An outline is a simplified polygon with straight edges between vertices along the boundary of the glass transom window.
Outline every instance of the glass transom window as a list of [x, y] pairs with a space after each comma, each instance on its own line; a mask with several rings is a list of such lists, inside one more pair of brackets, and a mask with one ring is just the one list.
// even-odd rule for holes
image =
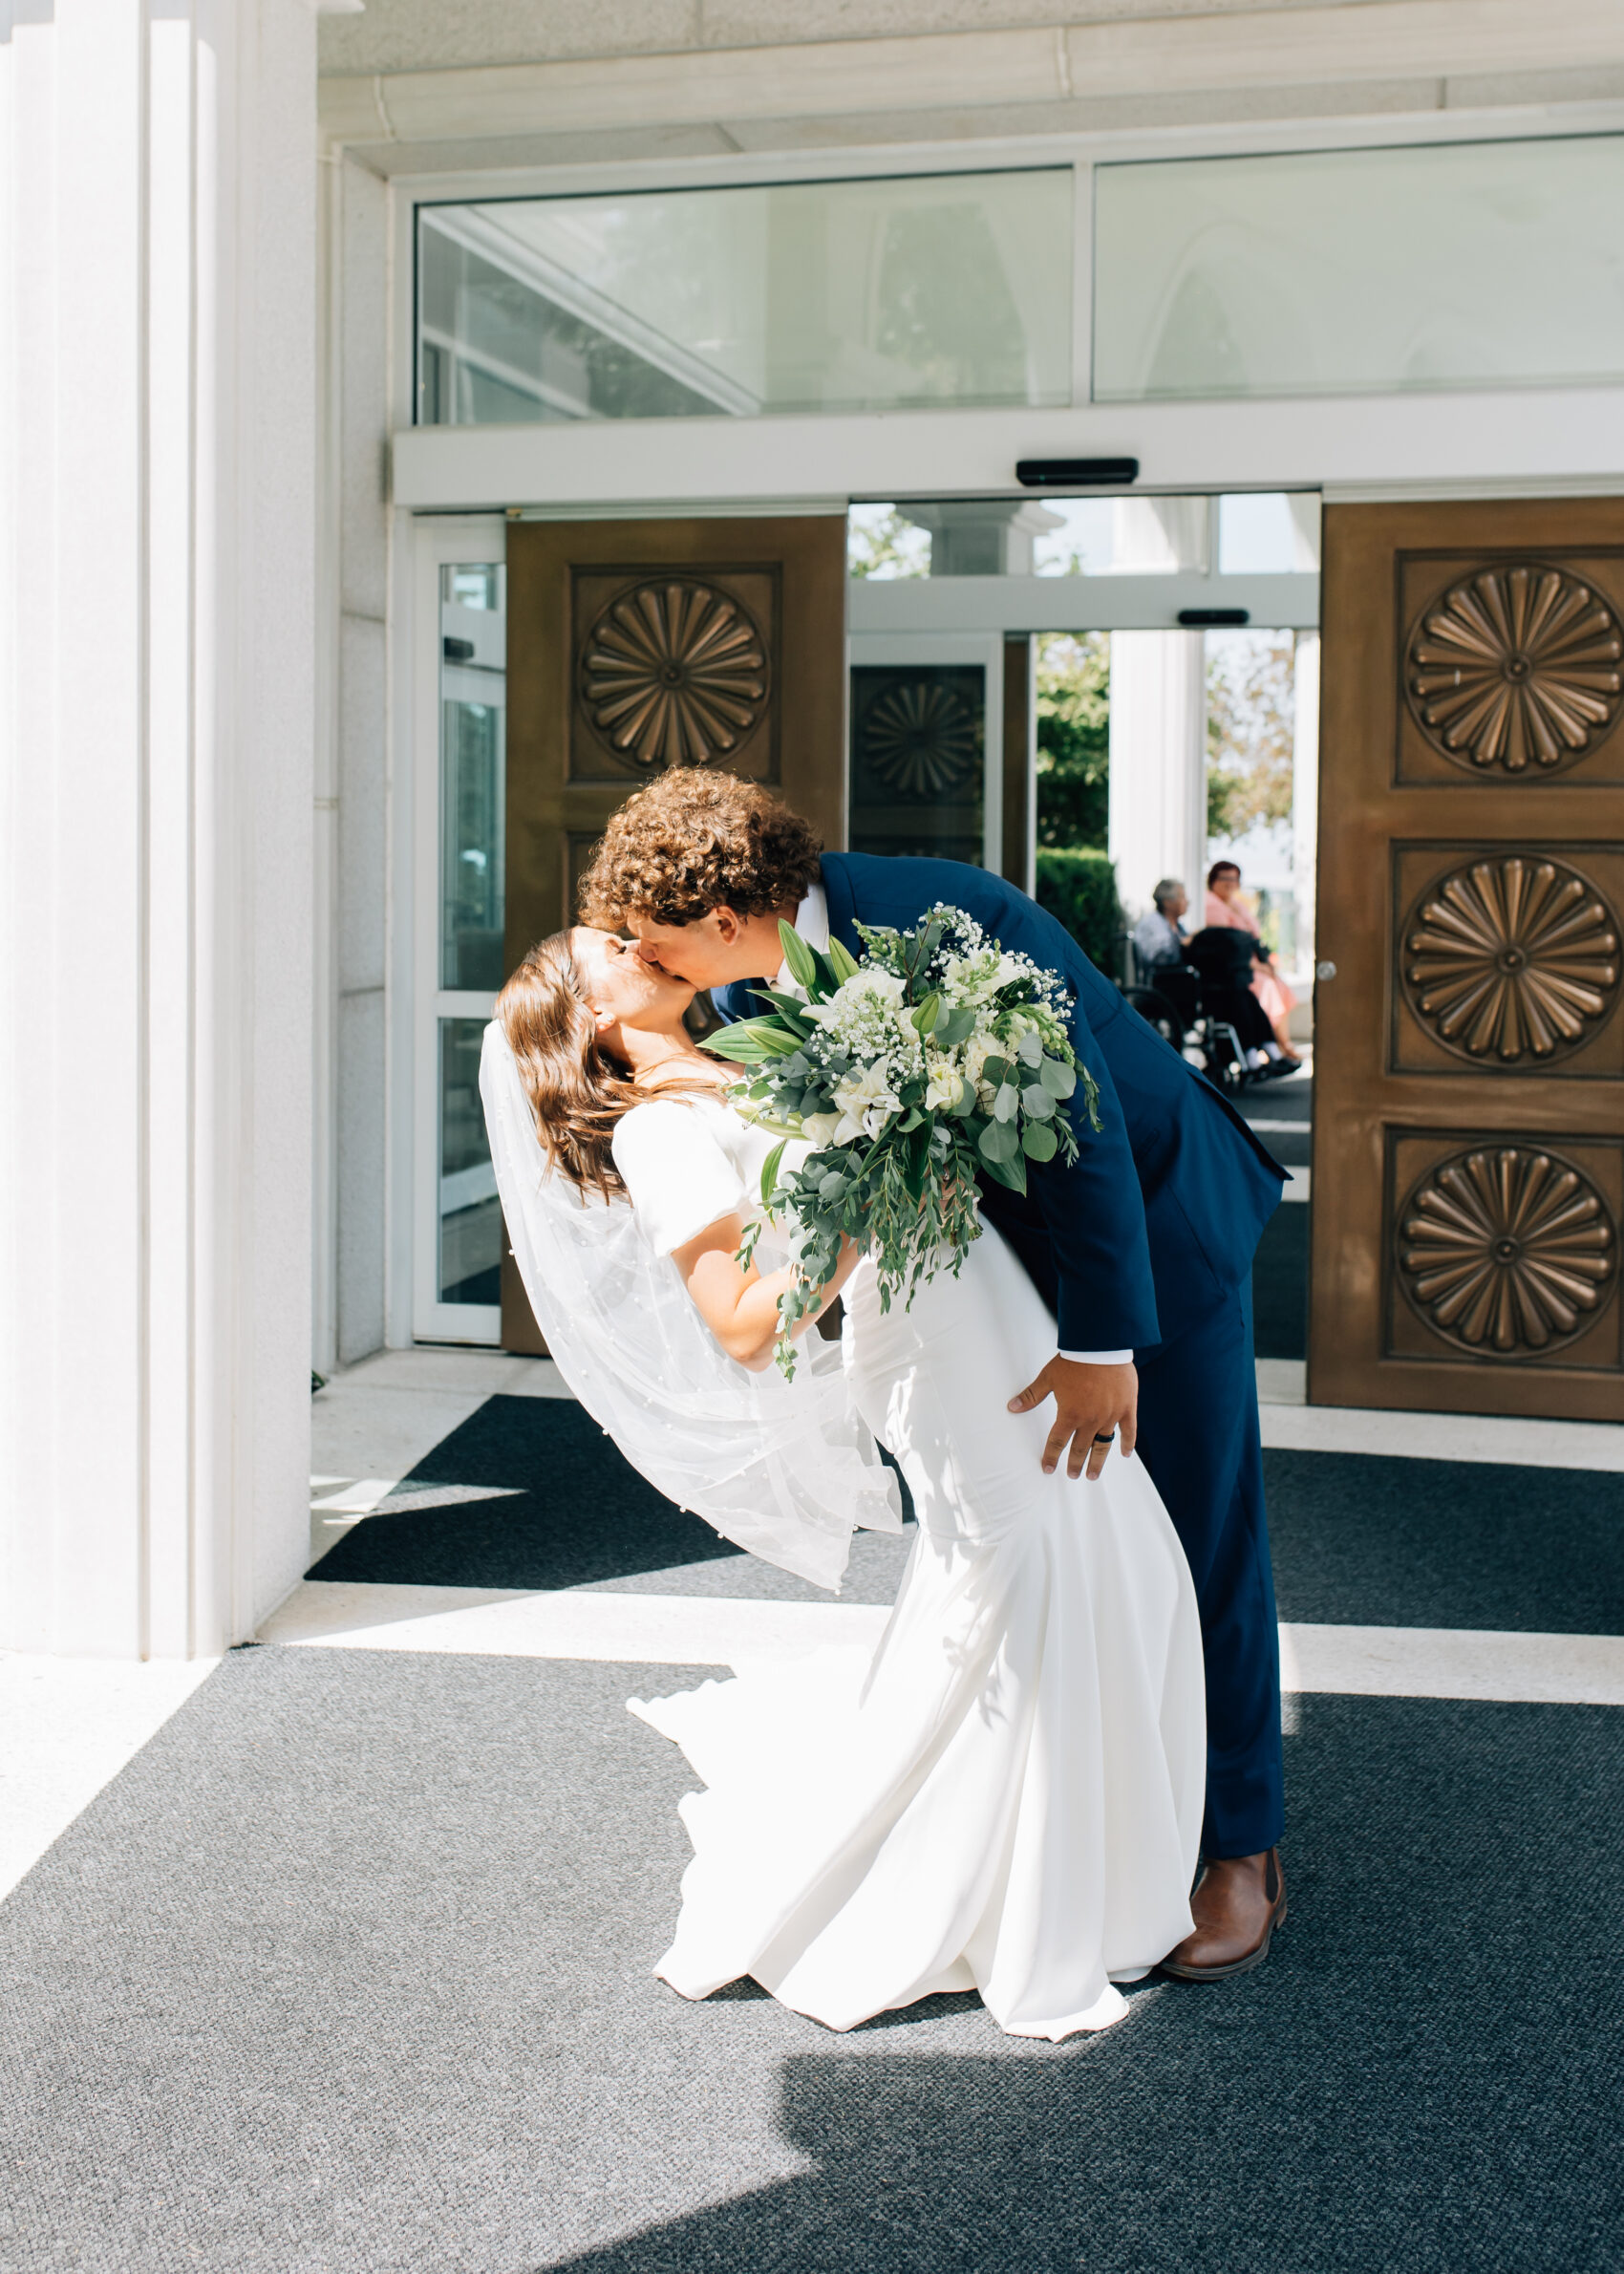
[[1624, 136], [1364, 149], [1100, 165], [1096, 173], [1094, 396], [1104, 400], [1297, 395], [1613, 381], [1624, 373]]
[[429, 424], [508, 423], [965, 406], [1063, 404], [1071, 400], [1073, 176], [1060, 168], [422, 206], [418, 218], [418, 422]]

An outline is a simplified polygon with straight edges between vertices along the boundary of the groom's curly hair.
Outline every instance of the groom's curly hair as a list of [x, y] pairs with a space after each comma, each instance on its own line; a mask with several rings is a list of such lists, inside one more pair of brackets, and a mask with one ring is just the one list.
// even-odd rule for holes
[[719, 906], [749, 917], [798, 905], [820, 873], [820, 840], [810, 826], [764, 786], [707, 767], [670, 768], [626, 802], [613, 816], [580, 884], [581, 920], [602, 928], [618, 928], [638, 917], [676, 926], [691, 924]]

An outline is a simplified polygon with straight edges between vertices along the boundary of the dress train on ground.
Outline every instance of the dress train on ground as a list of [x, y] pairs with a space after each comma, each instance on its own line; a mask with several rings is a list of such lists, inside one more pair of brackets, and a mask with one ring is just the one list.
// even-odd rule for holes
[[883, 1315], [870, 1265], [860, 1267], [846, 1293], [845, 1359], [859, 1408], [903, 1467], [920, 1523], [892, 1615], [877, 1651], [829, 1650], [630, 1708], [681, 1748], [706, 1788], [680, 1804], [694, 1847], [675, 1938], [656, 1971], [694, 1999], [749, 1974], [785, 2004], [838, 2030], [937, 1992], [976, 1989], [1003, 2030], [1051, 2040], [1107, 2027], [1126, 2010], [1117, 1984], [1141, 1978], [1188, 1932], [1206, 1771], [1202, 1658], [1193, 1586], [1170, 1519], [1143, 1466], [1113, 1451], [1099, 1484], [1043, 1476], [1038, 1460], [1053, 1409], [1016, 1418], [1004, 1408], [1053, 1352], [1053, 1321], [1011, 1252], [989, 1228], [963, 1264]]

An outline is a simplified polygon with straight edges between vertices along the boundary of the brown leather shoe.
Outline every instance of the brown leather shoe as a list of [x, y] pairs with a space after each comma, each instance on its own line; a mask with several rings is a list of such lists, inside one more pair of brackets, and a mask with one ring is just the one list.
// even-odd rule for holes
[[1190, 1899], [1195, 1930], [1162, 1962], [1158, 1971], [1165, 1976], [1188, 1982], [1214, 1982], [1243, 1974], [1261, 1964], [1268, 1956], [1273, 1932], [1287, 1917], [1287, 1898], [1277, 1850], [1272, 1849], [1254, 1856], [1209, 1860]]

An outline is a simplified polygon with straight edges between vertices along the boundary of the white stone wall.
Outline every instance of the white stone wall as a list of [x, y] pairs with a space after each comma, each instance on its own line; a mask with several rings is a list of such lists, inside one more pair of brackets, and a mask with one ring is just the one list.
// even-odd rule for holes
[[160, 14], [110, 0], [55, 0], [0, 47], [0, 722], [4, 722], [0, 980], [0, 1641], [11, 1647], [119, 1657], [211, 1655], [245, 1636], [300, 1576], [308, 1530], [312, 724], [314, 706], [314, 22], [305, 0], [167, 0]]
[[391, 815], [389, 680], [390, 516], [386, 494], [389, 411], [389, 194], [385, 183], [364, 167], [336, 154], [322, 168], [328, 274], [323, 305], [326, 444], [322, 646], [327, 662], [319, 737], [315, 1163], [317, 1194], [311, 1345], [318, 1369], [353, 1362], [384, 1344], [387, 1328], [389, 1036], [386, 1015], [392, 902], [387, 841]]

